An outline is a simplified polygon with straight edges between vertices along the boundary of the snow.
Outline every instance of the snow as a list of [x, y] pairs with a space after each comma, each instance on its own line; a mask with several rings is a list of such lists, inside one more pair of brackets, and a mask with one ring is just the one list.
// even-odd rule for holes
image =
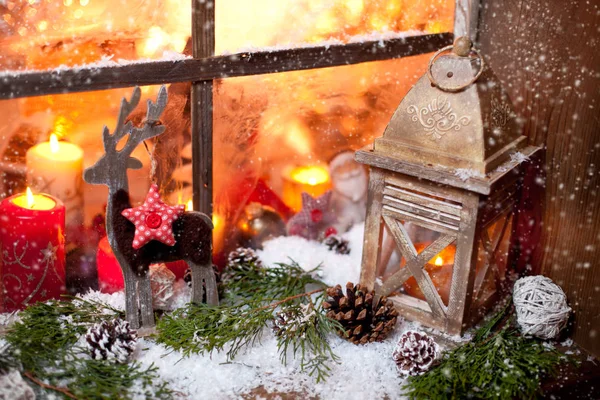
[[7, 70], [0, 73], [0, 78], [5, 78], [16, 77], [20, 75], [38, 73], [59, 73], [67, 71], [72, 71], [77, 72], [83, 70], [90, 69], [103, 68], [120, 67], [130, 65], [169, 61], [174, 62], [188, 59], [192, 59], [192, 57], [172, 51], [165, 51], [160, 59], [154, 59], [142, 58], [135, 60], [127, 60], [121, 59], [113, 60], [114, 55], [104, 56], [98, 61], [91, 63], [70, 66], [64, 65], [60, 65], [50, 70], [35, 70], [31, 69], [19, 70]]
[[483, 178], [484, 176], [483, 174], [478, 171], [472, 169], [462, 168], [458, 168], [460, 169], [456, 169], [455, 174], [457, 177], [463, 181], [467, 181], [469, 179], [474, 177]]
[[[334, 353], [340, 357], [339, 364], [333, 363], [330, 377], [323, 383], [316, 384], [315, 380], [300, 371], [299, 361], [289, 356], [287, 365], [281, 364], [275, 337], [270, 329], [265, 329], [261, 343], [242, 352], [231, 362], [227, 362], [227, 348], [220, 352], [183, 358], [182, 354], [155, 342], [150, 338], [140, 338], [135, 356], [138, 361], [147, 367], [153, 364], [158, 367], [160, 376], [169, 383], [170, 387], [191, 399], [207, 398], [214, 399], [225, 399], [238, 398], [260, 387], [270, 393], [292, 393], [303, 398], [314, 396], [325, 399], [372, 398], [402, 398], [403, 379], [399, 377], [391, 354], [400, 335], [406, 330], [419, 328], [419, 323], [399, 322], [395, 333], [383, 343], [375, 343], [364, 346], [356, 346], [334, 335], [329, 338]], [[293, 259], [305, 270], [310, 270], [322, 263], [320, 278], [330, 285], [357, 282], [359, 278], [362, 248], [363, 225], [358, 225], [342, 236], [350, 242], [351, 250], [350, 255], [340, 255], [330, 251], [321, 243], [308, 241], [299, 237], [280, 237], [265, 243], [264, 250], [257, 252], [264, 264], [270, 266]], [[82, 297], [105, 302], [121, 310], [125, 304], [122, 291], [111, 295], [92, 292]], [[189, 298], [187, 287], [181, 280], [175, 290], [175, 305], [183, 305]]]
[[265, 265], [272, 266], [277, 263], [295, 261], [306, 271], [311, 270], [320, 265], [319, 279], [331, 286], [338, 284], [344, 287], [347, 282], [357, 283], [359, 279], [362, 254], [362, 248], [364, 224], [354, 226], [349, 232], [339, 236], [348, 240], [351, 251], [349, 255], [341, 255], [327, 249], [325, 245], [315, 241], [311, 241], [295, 236], [284, 236], [273, 239], [264, 244], [264, 250], [256, 251]]
[[[300, 371], [300, 362], [289, 355], [287, 365], [281, 365], [275, 336], [270, 329], [265, 329], [261, 343], [245, 349], [233, 360], [228, 363], [226, 355], [227, 350], [184, 358], [182, 354], [153, 341], [151, 337], [141, 337], [133, 357], [145, 367], [157, 366], [159, 375], [169, 384], [170, 388], [182, 394], [182, 398], [197, 399], [203, 398], [216, 399], [239, 398], [246, 393], [254, 398], [263, 391], [278, 394], [291, 394], [296, 397], [307, 398], [311, 396], [326, 399], [402, 398], [403, 379], [398, 374], [391, 355], [400, 335], [407, 330], [417, 330], [422, 329], [418, 323], [399, 320], [396, 331], [384, 343], [374, 343], [364, 346], [356, 346], [334, 335], [328, 337], [333, 350], [340, 358], [339, 363], [331, 363], [330, 377], [324, 382], [317, 384], [315, 379]], [[325, 245], [298, 237], [280, 237], [265, 243], [264, 250], [257, 252], [264, 264], [272, 267], [279, 262], [289, 262], [290, 257], [307, 271], [322, 263], [320, 278], [330, 285], [338, 284], [345, 285], [347, 281], [358, 282], [360, 270], [364, 224], [357, 226], [342, 236], [349, 241], [352, 252], [348, 255], [340, 255], [328, 250]], [[108, 294], [92, 291], [80, 297], [87, 300], [102, 302], [120, 310], [124, 309], [125, 296], [123, 292]], [[176, 283], [174, 299], [171, 308], [183, 306], [190, 298], [189, 287], [181, 280]], [[0, 322], [8, 323], [12, 315], [0, 314]], [[140, 391], [132, 397], [143, 399], [145, 395]]]

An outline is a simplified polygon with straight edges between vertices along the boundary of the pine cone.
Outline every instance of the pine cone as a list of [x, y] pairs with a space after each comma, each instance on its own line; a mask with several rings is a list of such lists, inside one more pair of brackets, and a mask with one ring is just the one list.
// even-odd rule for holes
[[285, 309], [278, 313], [273, 320], [272, 332], [277, 336], [281, 336], [285, 334], [285, 332], [292, 328], [293, 323], [297, 317], [296, 313], [291, 310]]
[[223, 273], [223, 280], [225, 282], [236, 279], [236, 272], [245, 271], [258, 270], [262, 268], [262, 263], [255, 251], [250, 248], [243, 248], [241, 247], [229, 253], [227, 265]]
[[420, 375], [428, 371], [439, 354], [439, 347], [435, 341], [425, 333], [414, 331], [407, 331], [401, 337], [393, 353], [393, 358], [397, 365], [398, 372], [404, 376], [415, 376]]
[[322, 243], [326, 245], [330, 251], [334, 251], [338, 254], [346, 255], [350, 253], [349, 241], [342, 238], [336, 235], [330, 235], [324, 239]]
[[339, 333], [346, 339], [355, 344], [365, 344], [369, 342], [383, 341], [394, 328], [397, 320], [398, 313], [392, 302], [385, 297], [381, 298], [374, 310], [372, 306], [374, 296], [374, 292], [367, 292], [365, 288], [360, 285], [355, 286], [349, 282], [346, 286], [346, 296], [339, 285], [327, 289], [328, 300], [323, 303], [323, 307], [329, 310], [326, 317], [339, 321], [345, 330]]
[[252, 266], [261, 267], [262, 263], [254, 250], [250, 248], [244, 248], [240, 247], [235, 250], [229, 253], [228, 260], [227, 269], [248, 268]]
[[301, 304], [297, 306], [289, 306], [284, 308], [277, 314], [273, 320], [273, 324], [272, 329], [274, 334], [278, 337], [283, 336], [287, 336], [291, 334], [295, 334], [302, 335], [308, 324], [313, 325], [317, 324], [318, 320], [314, 306], [311, 302], [307, 304]]
[[86, 336], [87, 346], [93, 359], [104, 359], [113, 360], [119, 363], [125, 363], [130, 355], [134, 350], [137, 342], [137, 332], [129, 328], [129, 322], [117, 318], [111, 321], [103, 321], [94, 325], [88, 329]]

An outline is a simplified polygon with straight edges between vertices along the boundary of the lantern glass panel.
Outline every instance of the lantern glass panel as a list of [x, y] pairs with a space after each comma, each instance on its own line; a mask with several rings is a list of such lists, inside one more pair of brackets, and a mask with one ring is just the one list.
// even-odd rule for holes
[[124, 60], [172, 58], [174, 53], [182, 53], [191, 34], [191, 3], [187, 0], [83, 0], [37, 1], [15, 0], [10, 2], [0, 2], [0, 69], [16, 70], [27, 69], [45, 70], [61, 66], [72, 66], [90, 63], [106, 63]]
[[[379, 250], [379, 258], [380, 265], [377, 271], [377, 279], [384, 285], [391, 285], [392, 294], [402, 294], [404, 299], [411, 297], [412, 301], [420, 299], [422, 308], [428, 299], [424, 293], [433, 287], [446, 307], [448, 303], [456, 248], [452, 242], [429, 259], [419, 258], [422, 252], [442, 237], [442, 233], [426, 228], [415, 223], [397, 220], [388, 216], [380, 220], [384, 231]], [[394, 236], [402, 235], [403, 244], [399, 244]], [[429, 300], [437, 301], [430, 297]], [[409, 262], [413, 265], [408, 267]]]
[[475, 283], [474, 284], [473, 307], [477, 307], [485, 304], [487, 300], [502, 289], [503, 284], [506, 279], [509, 247], [512, 228], [513, 215], [511, 211], [508, 211], [498, 217], [482, 229], [478, 245]]

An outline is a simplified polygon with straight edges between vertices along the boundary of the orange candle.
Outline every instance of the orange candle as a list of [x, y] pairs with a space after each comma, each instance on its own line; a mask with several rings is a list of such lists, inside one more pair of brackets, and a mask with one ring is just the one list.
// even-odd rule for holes
[[296, 212], [300, 211], [302, 207], [301, 193], [305, 192], [309, 194], [313, 197], [317, 197], [321, 195], [331, 188], [331, 183], [328, 170], [325, 166], [319, 165], [312, 166], [290, 167], [284, 169], [283, 174], [283, 200], [286, 205]]
[[5, 312], [21, 309], [32, 303], [59, 297], [66, 292], [65, 279], [65, 252], [64, 243], [65, 221], [65, 207], [58, 199], [46, 194], [32, 194], [29, 187], [26, 193], [12, 196], [3, 200], [0, 204], [0, 250], [2, 255], [1, 276], [4, 295], [2, 305]]

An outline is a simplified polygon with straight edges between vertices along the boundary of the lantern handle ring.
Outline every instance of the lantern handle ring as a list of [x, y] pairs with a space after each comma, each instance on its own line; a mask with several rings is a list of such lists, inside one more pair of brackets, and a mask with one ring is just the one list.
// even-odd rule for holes
[[468, 52], [474, 52], [479, 59], [481, 60], [481, 64], [478, 72], [470, 81], [463, 85], [446, 87], [441, 85], [437, 82], [433, 76], [432, 72], [432, 68], [434, 63], [436, 59], [441, 53], [454, 49], [454, 45], [449, 45], [438, 50], [432, 57], [429, 62], [427, 73], [429, 79], [433, 85], [444, 91], [451, 92], [456, 92], [461, 90], [469, 86], [475, 82], [481, 75], [483, 71], [485, 66], [485, 62], [479, 50], [472, 48]]

